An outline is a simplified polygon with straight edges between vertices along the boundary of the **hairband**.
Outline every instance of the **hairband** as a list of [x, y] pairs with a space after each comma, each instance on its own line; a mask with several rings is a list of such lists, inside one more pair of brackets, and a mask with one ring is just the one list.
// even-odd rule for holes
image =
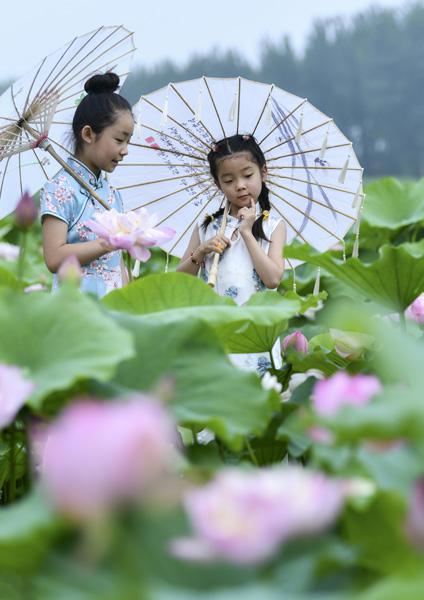
[[267, 220], [269, 218], [269, 214], [270, 214], [268, 210], [263, 210], [261, 214], [263, 218], [263, 220]]

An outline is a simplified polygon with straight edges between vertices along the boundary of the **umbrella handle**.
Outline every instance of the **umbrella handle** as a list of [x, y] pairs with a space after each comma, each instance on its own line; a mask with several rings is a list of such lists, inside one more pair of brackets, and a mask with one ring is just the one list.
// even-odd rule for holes
[[[217, 251], [214, 256], [214, 257], [208, 280], [208, 285], [214, 288], [216, 284], [218, 272], [218, 266], [220, 255]], [[225, 207], [221, 224], [219, 231], [219, 235], [223, 235], [225, 232], [229, 207], [228, 200]]]
[[39, 134], [26, 122], [24, 120], [20, 126], [27, 131], [30, 135], [36, 139], [36, 147], [41, 147], [51, 155], [74, 179], [98, 202], [107, 210], [110, 210], [110, 206], [86, 183], [84, 179], [75, 172], [62, 158], [53, 148], [50, 141], [47, 136], [41, 136], [41, 142]]

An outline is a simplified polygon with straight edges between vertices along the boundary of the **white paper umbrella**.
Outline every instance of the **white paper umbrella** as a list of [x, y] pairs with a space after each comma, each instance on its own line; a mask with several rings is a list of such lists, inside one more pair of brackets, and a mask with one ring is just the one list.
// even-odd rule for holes
[[287, 224], [288, 243], [295, 238], [323, 251], [340, 242], [357, 218], [362, 199], [362, 169], [349, 141], [332, 120], [307, 101], [275, 86], [239, 78], [203, 78], [172, 84], [140, 98], [134, 109], [136, 124], [128, 155], [115, 171], [111, 180], [121, 190], [127, 210], [143, 206], [159, 215], [160, 223], [176, 229], [178, 235], [164, 246], [165, 251], [177, 256], [183, 255], [194, 225], [208, 213], [214, 213], [223, 203], [223, 197], [210, 175], [206, 156], [213, 142], [237, 133], [254, 135], [265, 154], [269, 172], [268, 184], [272, 206]]
[[34, 193], [63, 166], [63, 159], [72, 152], [69, 146], [69, 137], [73, 115], [79, 102], [84, 96], [84, 83], [91, 75], [112, 71], [119, 75], [122, 84], [128, 74], [134, 49], [133, 34], [122, 26], [102, 27], [72, 40], [61, 49], [45, 58], [33, 69], [7, 89], [0, 97], [0, 219], [13, 211], [24, 189]]

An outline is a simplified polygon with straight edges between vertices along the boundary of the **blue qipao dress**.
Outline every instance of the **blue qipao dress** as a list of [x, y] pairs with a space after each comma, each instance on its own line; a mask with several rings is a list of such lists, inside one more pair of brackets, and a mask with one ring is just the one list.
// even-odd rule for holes
[[[219, 295], [231, 297], [237, 304], [242, 305], [256, 292], [267, 290], [255, 269], [249, 252], [243, 239], [238, 230], [240, 223], [236, 217], [228, 215], [226, 228], [224, 235], [231, 240], [231, 244], [220, 256], [217, 280], [215, 290]], [[235, 365], [244, 370], [255, 371], [261, 376], [272, 366], [269, 352], [251, 354], [231, 354], [230, 359]], [[206, 231], [198, 224], [201, 242], [211, 238], [218, 233], [222, 220], [222, 216], [209, 223]], [[282, 219], [274, 217], [271, 210], [269, 217], [263, 223], [263, 230], [267, 238], [271, 239], [272, 234]], [[199, 276], [207, 283], [212, 265], [214, 254], [207, 254]], [[279, 370], [282, 366], [281, 347], [278, 339], [272, 350], [272, 355], [275, 366]], [[258, 241], [267, 255], [269, 248], [269, 242], [262, 239]]]
[[[41, 220], [46, 215], [50, 215], [64, 221], [68, 226], [67, 240], [69, 244], [95, 240], [97, 236], [86, 226], [87, 221], [92, 218], [95, 212], [102, 212], [107, 210], [90, 196], [89, 192], [82, 187], [72, 176], [62, 169], [54, 178], [46, 183], [40, 193], [40, 210]], [[106, 254], [82, 266], [81, 289], [100, 297], [113, 290], [122, 287], [121, 251], [117, 250]], [[113, 188], [102, 174], [98, 178], [82, 163], [74, 157], [68, 157], [67, 162], [71, 168], [85, 180], [110, 207], [123, 212], [122, 198], [119, 192]], [[58, 288], [58, 281], [55, 273], [53, 280], [53, 289]]]

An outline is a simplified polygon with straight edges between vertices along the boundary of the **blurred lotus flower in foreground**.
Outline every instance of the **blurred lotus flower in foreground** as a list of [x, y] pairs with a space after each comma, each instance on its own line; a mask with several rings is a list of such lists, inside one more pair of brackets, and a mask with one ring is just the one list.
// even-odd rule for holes
[[31, 394], [34, 388], [34, 383], [24, 378], [21, 369], [15, 366], [10, 365], [0, 364], [0, 427], [1, 429], [7, 426], [12, 422], [30, 394]]
[[289, 380], [288, 388], [283, 392], [281, 396], [283, 401], [289, 401], [295, 389], [301, 385], [310, 377], [314, 377], [321, 380], [325, 377], [323, 372], [317, 369], [310, 369], [305, 372], [301, 373], [293, 373]]
[[164, 242], [170, 240], [175, 235], [175, 231], [167, 227], [156, 227], [158, 220], [157, 215], [149, 215], [146, 209], [141, 208], [125, 213], [120, 213], [113, 209], [103, 212], [94, 213], [94, 219], [88, 221], [87, 224], [95, 234], [104, 239], [115, 248], [127, 250], [133, 258], [142, 262], [146, 262], [150, 258], [151, 254], [147, 248], [159, 245]]
[[171, 552], [181, 558], [201, 561], [224, 560], [241, 564], [257, 563], [269, 558], [278, 548], [280, 544], [291, 538], [318, 533], [332, 524], [338, 515], [345, 497], [344, 484], [327, 478], [324, 474], [295, 467], [266, 469], [249, 472], [233, 469], [220, 471], [213, 481], [201, 488], [193, 489], [186, 493], [184, 504], [194, 532], [194, 537], [174, 539], [171, 543]]
[[10, 261], [14, 261], [18, 259], [20, 250], [19, 246], [14, 245], [6, 242], [0, 242], [0, 259]]
[[363, 374], [350, 375], [340, 370], [328, 379], [317, 382], [313, 391], [313, 403], [316, 411], [319, 415], [326, 416], [330, 416], [336, 414], [341, 407], [346, 405], [361, 406], [366, 405], [374, 395], [378, 394], [382, 389], [381, 384], [377, 377], [370, 375], [361, 375]]
[[77, 284], [80, 282], [82, 276], [82, 272], [80, 264], [76, 256], [74, 255], [70, 255], [64, 260], [58, 270], [57, 274], [60, 281], [65, 282], [69, 282]]
[[47, 429], [41, 465], [41, 480], [53, 504], [63, 513], [73, 518], [82, 520], [99, 516], [120, 503], [135, 500], [152, 491], [152, 486], [166, 473], [174, 458], [177, 441], [176, 427], [162, 405], [153, 399], [138, 394], [115, 402], [97, 402], [91, 399], [82, 399], [71, 405]]
[[308, 351], [308, 340], [300, 331], [296, 331], [289, 335], [288, 335], [283, 339], [282, 346], [283, 351], [286, 351], [289, 347], [293, 347], [297, 352], [306, 354]]
[[24, 288], [24, 292], [27, 293], [42, 292], [47, 291], [47, 287], [41, 283], [34, 283], [36, 284], [32, 284]]
[[406, 310], [405, 313], [408, 318], [415, 321], [419, 324], [424, 324], [424, 293], [421, 293], [412, 303]]
[[277, 393], [281, 393], [282, 387], [282, 386], [278, 381], [277, 377], [273, 375], [272, 375], [268, 372], [266, 372], [262, 378], [261, 380], [262, 388], [267, 391], [271, 390], [272, 389], [276, 391]]
[[22, 229], [28, 229], [36, 221], [38, 216], [38, 211], [34, 199], [28, 192], [24, 192], [19, 201], [16, 207], [15, 212], [15, 220], [18, 227]]
[[412, 544], [424, 552], [424, 477], [416, 482], [411, 494], [409, 501], [409, 506], [406, 524], [406, 532], [409, 539]]
[[353, 360], [361, 357], [365, 349], [369, 349], [373, 347], [375, 341], [374, 337], [366, 334], [355, 332], [344, 331], [336, 329], [330, 329], [329, 333], [335, 345], [335, 350], [338, 355], [349, 360]]

